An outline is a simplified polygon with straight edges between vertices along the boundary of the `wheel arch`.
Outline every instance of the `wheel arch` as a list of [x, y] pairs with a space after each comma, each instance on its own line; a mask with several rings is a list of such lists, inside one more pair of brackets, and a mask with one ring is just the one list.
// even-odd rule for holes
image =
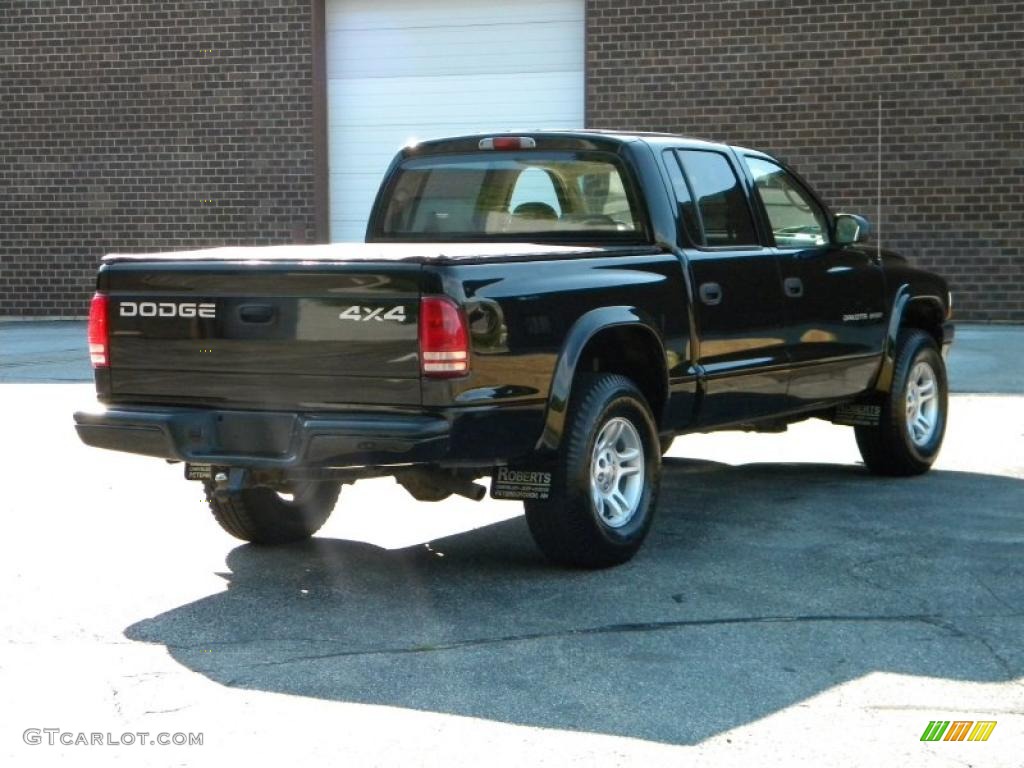
[[926, 332], [934, 339], [940, 348], [943, 342], [943, 332], [942, 327], [945, 320], [945, 309], [941, 300], [938, 296], [930, 295], [911, 296], [906, 303], [900, 321], [899, 328], [916, 328]]
[[661, 425], [668, 398], [668, 371], [663, 338], [652, 318], [638, 308], [629, 306], [614, 306], [595, 309], [582, 315], [571, 327], [560, 352], [553, 377], [545, 415], [544, 430], [535, 449], [544, 452], [557, 450], [561, 442], [573, 384], [577, 373], [583, 371], [618, 373], [632, 380], [647, 399], [657, 425]]
[[880, 392], [888, 392], [892, 384], [898, 335], [903, 328], [915, 328], [926, 332], [933, 338], [940, 349], [947, 343], [945, 330], [947, 315], [946, 305], [939, 295], [928, 293], [915, 293], [910, 284], [904, 283], [896, 292], [885, 339], [881, 366], [874, 389]]

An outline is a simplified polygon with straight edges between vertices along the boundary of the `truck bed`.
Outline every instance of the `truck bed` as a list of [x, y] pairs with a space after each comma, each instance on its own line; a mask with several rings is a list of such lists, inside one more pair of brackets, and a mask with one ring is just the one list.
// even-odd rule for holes
[[110, 364], [105, 401], [123, 404], [172, 404], [269, 410], [327, 411], [388, 407], [414, 408], [423, 404], [418, 341], [418, 325], [421, 296], [442, 293], [443, 273], [430, 267], [486, 261], [545, 261], [597, 257], [637, 251], [636, 247], [570, 247], [516, 243], [404, 244], [345, 243], [336, 245], [239, 247], [146, 254], [114, 254], [104, 258], [97, 287], [110, 301]]

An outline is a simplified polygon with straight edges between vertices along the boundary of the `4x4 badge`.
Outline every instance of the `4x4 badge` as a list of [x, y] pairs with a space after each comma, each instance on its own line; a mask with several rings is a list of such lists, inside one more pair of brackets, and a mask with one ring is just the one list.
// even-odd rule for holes
[[401, 306], [392, 307], [385, 312], [385, 307], [374, 308], [355, 305], [347, 308], [339, 314], [339, 319], [364, 322], [373, 321], [405, 322], [406, 318], [405, 307]]

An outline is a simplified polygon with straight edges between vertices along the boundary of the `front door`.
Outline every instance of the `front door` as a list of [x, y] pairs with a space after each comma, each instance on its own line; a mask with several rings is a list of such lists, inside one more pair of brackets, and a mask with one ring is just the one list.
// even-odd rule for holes
[[869, 249], [857, 244], [843, 246], [833, 243], [829, 215], [803, 182], [778, 164], [764, 157], [747, 155], [743, 156], [773, 236], [781, 274], [788, 329], [786, 343], [789, 358], [794, 367], [788, 393], [793, 404], [804, 407], [827, 400], [852, 395], [867, 389], [876, 373], [885, 333], [886, 312], [882, 269]]

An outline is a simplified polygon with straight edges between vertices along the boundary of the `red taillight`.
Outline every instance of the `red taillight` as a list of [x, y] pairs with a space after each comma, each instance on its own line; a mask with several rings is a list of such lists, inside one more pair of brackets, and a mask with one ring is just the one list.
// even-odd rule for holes
[[469, 336], [465, 316], [454, 301], [447, 297], [429, 296], [423, 298], [420, 306], [419, 335], [421, 370], [425, 376], [437, 378], [449, 378], [465, 375], [469, 369]]
[[524, 149], [532, 149], [536, 148], [536, 141], [530, 137], [514, 137], [504, 136], [502, 137], [489, 137], [480, 140], [478, 146], [480, 150], [495, 150], [504, 151]]
[[93, 296], [90, 307], [88, 326], [88, 342], [91, 361], [94, 368], [108, 367], [109, 363], [108, 350], [108, 296], [98, 293]]

